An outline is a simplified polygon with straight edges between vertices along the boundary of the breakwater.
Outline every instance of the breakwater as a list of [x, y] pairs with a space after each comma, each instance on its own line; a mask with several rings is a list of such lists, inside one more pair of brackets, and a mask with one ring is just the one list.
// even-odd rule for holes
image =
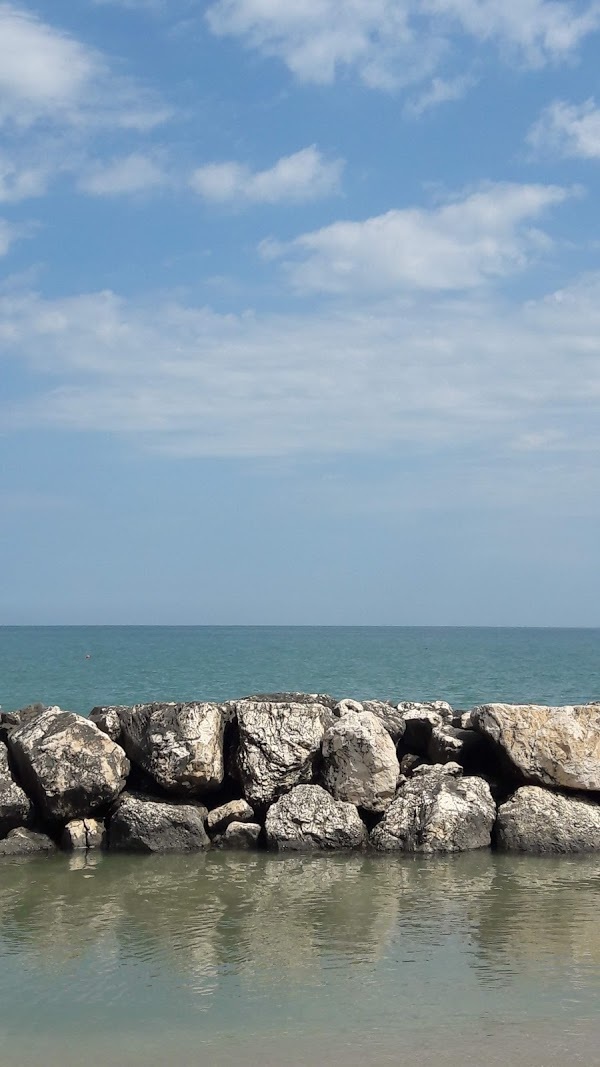
[[532, 705], [486, 704], [466, 712], [455, 712], [444, 700], [425, 703], [341, 700], [322, 694], [257, 694], [234, 701], [96, 707], [87, 718], [53, 707], [34, 706], [0, 716], [0, 856], [18, 856], [67, 849], [105, 849], [136, 852], [186, 852], [206, 849], [371, 850], [375, 852], [450, 853], [490, 847], [523, 852], [556, 853], [600, 850], [600, 703], [554, 708]]

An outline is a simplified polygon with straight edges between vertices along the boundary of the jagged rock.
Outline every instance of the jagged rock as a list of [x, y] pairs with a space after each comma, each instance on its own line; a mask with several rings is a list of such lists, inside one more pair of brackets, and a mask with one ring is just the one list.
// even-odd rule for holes
[[200, 796], [219, 787], [224, 779], [224, 756], [223, 752], [224, 730], [229, 714], [222, 704], [211, 703], [152, 703], [117, 709], [121, 726], [121, 742], [129, 758], [153, 779], [158, 786], [168, 793], [181, 796]]
[[121, 713], [127, 712], [131, 709], [126, 706], [102, 706], [93, 708], [89, 715], [89, 721], [93, 722], [102, 732], [106, 734], [117, 744], [121, 744]]
[[15, 828], [28, 826], [33, 818], [33, 807], [29, 798], [15, 781], [10, 769], [8, 759], [8, 751], [5, 745], [0, 741], [0, 838], [4, 837]]
[[224, 849], [251, 849], [256, 847], [263, 828], [258, 823], [233, 821], [227, 825], [224, 831], [213, 839], [213, 843], [214, 847]]
[[397, 796], [380, 822], [371, 833], [371, 843], [377, 850], [433, 853], [461, 851], [489, 846], [496, 813], [496, 808], [487, 783], [479, 777], [462, 777], [462, 769], [456, 764], [451, 763], [441, 766], [420, 766], [413, 771], [412, 777], [400, 785]]
[[403, 712], [397, 706], [385, 701], [371, 700], [358, 701], [352, 700], [343, 700], [336, 706], [335, 713], [339, 717], [347, 711], [368, 712], [376, 716], [381, 722], [395, 743], [401, 740], [405, 732], [406, 726]]
[[266, 819], [266, 832], [269, 845], [283, 851], [357, 849], [364, 847], [367, 840], [367, 832], [355, 805], [333, 799], [322, 787], [315, 785], [299, 785], [269, 808]]
[[415, 769], [423, 763], [422, 759], [418, 755], [411, 753], [406, 753], [400, 760], [400, 778], [406, 778], [410, 777]]
[[327, 723], [332, 716], [328, 708], [316, 703], [274, 703], [241, 701], [237, 705], [237, 719], [239, 730], [239, 742], [236, 758], [236, 764], [246, 797], [251, 804], [262, 806], [270, 804], [279, 796], [298, 784], [311, 782]]
[[68, 823], [64, 830], [61, 842], [62, 848], [68, 851], [95, 849], [103, 849], [106, 845], [106, 830], [103, 822], [95, 819], [84, 819], [82, 820], [74, 820]]
[[277, 693], [252, 694], [231, 702], [234, 704], [250, 702], [251, 703], [290, 704], [318, 704], [332, 711], [338, 703], [336, 698], [326, 694], [312, 694], [293, 692], [281, 692]]
[[404, 723], [405, 728], [402, 740], [403, 749], [426, 757], [430, 739], [433, 729], [451, 723], [453, 716], [452, 707], [446, 702], [438, 700], [427, 702], [415, 702], [407, 701], [397, 704], [397, 713]]
[[428, 759], [434, 764], [440, 764], [455, 762], [461, 765], [466, 772], [484, 774], [493, 773], [498, 770], [497, 761], [490, 740], [474, 729], [467, 729], [457, 728], [447, 725], [433, 728], [429, 741], [427, 753]]
[[340, 717], [348, 712], [356, 712], [360, 713], [364, 711], [364, 708], [362, 702], [349, 698], [345, 698], [338, 702], [333, 710], [336, 716]]
[[0, 712], [0, 741], [6, 744], [9, 735], [15, 727], [25, 723], [38, 716], [48, 709], [44, 704], [38, 702], [27, 706], [12, 712]]
[[54, 707], [14, 728], [9, 735], [8, 744], [11, 757], [23, 786], [44, 818], [51, 821], [84, 818], [113, 802], [124, 788], [130, 765], [125, 752], [85, 718]]
[[201, 850], [211, 846], [204, 825], [207, 815], [206, 808], [198, 804], [185, 804], [170, 800], [160, 801], [128, 793], [121, 798], [109, 824], [109, 846], [111, 850], [145, 852], [181, 852]]
[[387, 730], [376, 716], [368, 712], [347, 711], [328, 728], [323, 739], [322, 782], [335, 799], [345, 801], [372, 812], [383, 812], [395, 795], [399, 766], [394, 744]]
[[12, 829], [6, 838], [0, 841], [0, 857], [16, 857], [55, 852], [57, 848], [51, 838], [44, 834], [35, 832], [23, 827]]
[[585, 797], [557, 793], [535, 786], [526, 786], [518, 789], [510, 799], [499, 807], [496, 828], [496, 841], [499, 849], [535, 853], [562, 853], [600, 851], [600, 804]]
[[473, 710], [472, 717], [476, 728], [499, 746], [512, 764], [527, 781], [556, 788], [583, 791], [600, 791], [600, 705], [588, 705], [553, 707], [528, 705], [487, 704]]
[[226, 830], [230, 823], [252, 823], [254, 819], [254, 812], [250, 805], [243, 799], [237, 799], [220, 806], [212, 810], [208, 813], [207, 824], [209, 833], [221, 833]]

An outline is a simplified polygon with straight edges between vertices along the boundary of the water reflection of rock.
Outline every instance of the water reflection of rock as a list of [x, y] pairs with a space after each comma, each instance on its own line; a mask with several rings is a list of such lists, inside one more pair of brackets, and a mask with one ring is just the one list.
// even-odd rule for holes
[[235, 971], [246, 986], [254, 982], [319, 983], [326, 967], [404, 958], [411, 946], [433, 944], [454, 935], [466, 944], [473, 939], [469, 954], [482, 981], [494, 969], [510, 968], [514, 960], [551, 960], [558, 969], [570, 961], [600, 960], [600, 936], [594, 937], [600, 892], [600, 860], [554, 861], [491, 856], [484, 852], [436, 858], [351, 855], [273, 857], [259, 853], [135, 857], [121, 856], [57, 858], [50, 861], [4, 865], [3, 872], [0, 945], [33, 955], [36, 965], [61, 970], [92, 951], [98, 959], [109, 1001], [123, 992], [124, 976], [111, 985], [124, 964], [168, 971], [199, 992], [209, 993], [217, 987], [220, 973]]

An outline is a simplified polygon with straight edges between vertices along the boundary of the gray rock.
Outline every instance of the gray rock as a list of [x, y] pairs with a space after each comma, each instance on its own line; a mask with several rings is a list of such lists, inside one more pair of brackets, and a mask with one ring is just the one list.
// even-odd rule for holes
[[165, 792], [180, 796], [201, 796], [219, 787], [224, 779], [224, 756], [223, 752], [224, 730], [229, 714], [223, 705], [212, 703], [152, 703], [117, 710], [121, 725], [121, 742], [129, 758], [149, 776]]
[[313, 781], [315, 764], [320, 751], [326, 723], [331, 717], [330, 710], [317, 703], [268, 703], [243, 701], [236, 704], [239, 730], [239, 744], [236, 756], [236, 765], [246, 798], [253, 805], [263, 806], [271, 804], [276, 798], [299, 784]]
[[281, 798], [269, 809], [266, 819], [267, 838], [269, 846], [284, 851], [333, 850], [363, 849], [367, 841], [367, 832], [355, 806], [349, 803], [335, 800], [322, 788], [316, 785], [300, 785]]
[[254, 819], [254, 812], [250, 805], [243, 799], [233, 800], [212, 810], [208, 813], [207, 824], [209, 833], [221, 833], [227, 828], [230, 823], [252, 823]]
[[527, 786], [518, 789], [510, 799], [499, 807], [496, 828], [496, 840], [498, 849], [534, 853], [567, 853], [600, 851], [600, 805], [586, 797], [557, 793], [535, 786]]
[[106, 848], [106, 830], [103, 822], [95, 819], [83, 819], [69, 821], [62, 834], [61, 847], [67, 851], [74, 851]]
[[432, 853], [461, 851], [490, 846], [491, 833], [496, 815], [496, 808], [487, 783], [479, 777], [462, 777], [462, 769], [456, 764], [450, 763], [442, 766], [420, 766], [413, 771], [412, 777], [401, 784], [396, 798], [386, 812], [383, 819], [371, 832], [371, 843], [377, 850]]
[[426, 757], [430, 739], [433, 729], [452, 723], [453, 713], [451, 706], [445, 701], [436, 700], [428, 702], [415, 702], [407, 701], [397, 704], [397, 713], [404, 723], [405, 728], [402, 742], [404, 750], [416, 753], [422, 757]]
[[214, 847], [224, 849], [251, 849], [256, 848], [263, 828], [259, 824], [250, 822], [234, 822], [228, 824], [225, 830], [214, 838], [213, 843]]
[[101, 706], [93, 708], [89, 715], [89, 721], [93, 722], [99, 729], [113, 740], [116, 744], [121, 744], [121, 714], [132, 710], [126, 706]]
[[406, 730], [404, 715], [397, 706], [385, 701], [371, 700], [356, 701], [352, 700], [344, 700], [339, 702], [335, 710], [335, 714], [340, 716], [346, 711], [368, 712], [376, 716], [381, 722], [395, 743], [401, 740]]
[[8, 739], [10, 755], [25, 789], [44, 818], [51, 821], [84, 818], [112, 803], [123, 789], [129, 769], [129, 762], [123, 750], [85, 718], [57, 708], [51, 708], [12, 730]]
[[198, 804], [185, 804], [170, 800], [160, 801], [133, 794], [124, 794], [109, 823], [109, 846], [111, 850], [152, 853], [157, 852], [184, 852], [202, 850], [211, 846], [204, 825], [207, 815], [206, 808]]
[[33, 818], [33, 807], [30, 800], [26, 794], [15, 781], [10, 769], [8, 759], [8, 752], [6, 746], [0, 741], [0, 838], [5, 837], [12, 829], [28, 826]]
[[51, 838], [41, 833], [37, 833], [23, 827], [12, 829], [6, 838], [0, 841], [0, 857], [17, 857], [56, 852], [57, 848]]
[[473, 710], [472, 717], [475, 727], [494, 742], [505, 754], [510, 762], [527, 781], [560, 789], [570, 789], [580, 791], [600, 791], [600, 705], [558, 706], [487, 704]]
[[457, 728], [447, 725], [433, 728], [429, 741], [427, 754], [430, 761], [434, 764], [441, 764], [451, 762], [459, 763], [466, 770], [473, 773], [487, 773], [496, 769], [496, 764], [490, 740], [474, 729]]
[[322, 783], [335, 799], [345, 801], [372, 812], [383, 812], [394, 797], [399, 773], [399, 766], [394, 744], [387, 730], [376, 716], [368, 712], [349, 711], [333, 722], [326, 732], [323, 741]]
[[337, 703], [337, 699], [327, 694], [310, 694], [298, 692], [276, 692], [274, 693], [253, 694], [244, 697], [232, 702], [234, 705], [242, 702], [280, 704], [318, 704], [331, 710], [334, 709]]

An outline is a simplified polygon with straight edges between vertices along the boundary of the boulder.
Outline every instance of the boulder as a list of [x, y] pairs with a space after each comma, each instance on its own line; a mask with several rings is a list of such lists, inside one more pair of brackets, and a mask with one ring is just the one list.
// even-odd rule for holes
[[472, 716], [475, 727], [496, 744], [526, 781], [559, 789], [569, 789], [579, 791], [600, 791], [600, 705], [588, 705], [553, 707], [528, 705], [486, 704], [474, 709]]
[[129, 762], [124, 751], [84, 717], [54, 707], [14, 728], [7, 739], [12, 760], [23, 786], [43, 817], [50, 821], [62, 821], [86, 817], [112, 803], [124, 788], [129, 768]]
[[221, 833], [226, 830], [230, 823], [252, 823], [254, 819], [254, 812], [250, 805], [243, 799], [233, 800], [212, 810], [208, 813], [207, 824], [209, 833]]
[[490, 740], [475, 729], [465, 729], [444, 725], [433, 728], [428, 744], [427, 755], [431, 763], [440, 764], [455, 762], [461, 765], [467, 773], [492, 774], [497, 773], [499, 769], [497, 756]]
[[74, 851], [94, 849], [103, 849], [106, 845], [106, 830], [103, 822], [95, 819], [82, 819], [69, 822], [62, 833], [61, 847], [67, 851]]
[[51, 838], [44, 834], [35, 832], [23, 827], [12, 829], [6, 838], [0, 842], [0, 857], [17, 857], [56, 852], [57, 848]]
[[397, 714], [404, 723], [404, 735], [402, 739], [403, 750], [416, 753], [422, 757], [426, 756], [430, 738], [434, 728], [452, 724], [453, 712], [451, 705], [444, 701], [437, 700], [428, 702], [416, 702], [406, 701], [398, 704], [396, 710]]
[[318, 704], [333, 711], [337, 703], [337, 699], [327, 694], [310, 694], [299, 692], [275, 692], [249, 695], [232, 702], [235, 705], [241, 702], [260, 703], [288, 704], [292, 703], [297, 704]]
[[251, 805], [266, 806], [298, 784], [309, 783], [313, 780], [316, 762], [319, 755], [327, 721], [332, 717], [329, 709], [317, 703], [276, 703], [243, 701], [236, 704], [239, 739], [235, 762], [245, 795]]
[[229, 714], [222, 704], [211, 703], [153, 703], [126, 708], [110, 709], [118, 711], [121, 727], [121, 742], [129, 758], [149, 776], [165, 792], [180, 796], [201, 796], [220, 787], [224, 777], [224, 756], [223, 752], [224, 730]]
[[129, 711], [131, 709], [126, 706], [102, 706], [93, 708], [89, 715], [89, 721], [93, 722], [102, 732], [106, 734], [116, 743], [121, 744], [121, 714]]
[[346, 801], [371, 812], [383, 812], [394, 797], [399, 773], [399, 765], [394, 744], [387, 730], [376, 716], [368, 712], [347, 711], [328, 728], [323, 739], [322, 783], [336, 800]]
[[8, 759], [8, 752], [6, 746], [0, 741], [0, 839], [4, 837], [13, 829], [29, 825], [33, 817], [33, 807], [30, 800], [26, 794], [15, 781], [10, 769]]
[[496, 813], [496, 808], [488, 785], [483, 779], [476, 777], [462, 777], [462, 770], [458, 764], [450, 764], [418, 767], [413, 770], [411, 778], [401, 783], [395, 799], [371, 834], [371, 843], [377, 850], [427, 853], [464, 851], [489, 846]]
[[184, 852], [202, 850], [211, 846], [204, 827], [207, 814], [206, 808], [198, 804], [185, 804], [170, 800], [161, 801], [128, 793], [123, 795], [109, 823], [109, 846], [111, 850], [152, 853], [157, 852]]
[[389, 702], [374, 700], [355, 701], [351, 700], [343, 700], [336, 706], [335, 713], [338, 717], [347, 711], [368, 712], [376, 716], [390, 735], [395, 744], [401, 740], [405, 732], [405, 724], [404, 715], [397, 706]]
[[267, 842], [270, 846], [282, 851], [337, 850], [359, 849], [364, 847], [367, 841], [367, 832], [355, 805], [335, 800], [319, 785], [299, 785], [280, 799], [269, 809], [266, 819]]
[[263, 828], [259, 824], [250, 822], [234, 822], [228, 824], [224, 831], [213, 839], [213, 843], [214, 847], [224, 849], [249, 849], [256, 848]]
[[526, 786], [518, 789], [510, 799], [499, 807], [496, 828], [496, 842], [499, 849], [513, 851], [536, 853], [570, 853], [600, 851], [600, 804], [586, 797], [556, 793], [537, 786]]

